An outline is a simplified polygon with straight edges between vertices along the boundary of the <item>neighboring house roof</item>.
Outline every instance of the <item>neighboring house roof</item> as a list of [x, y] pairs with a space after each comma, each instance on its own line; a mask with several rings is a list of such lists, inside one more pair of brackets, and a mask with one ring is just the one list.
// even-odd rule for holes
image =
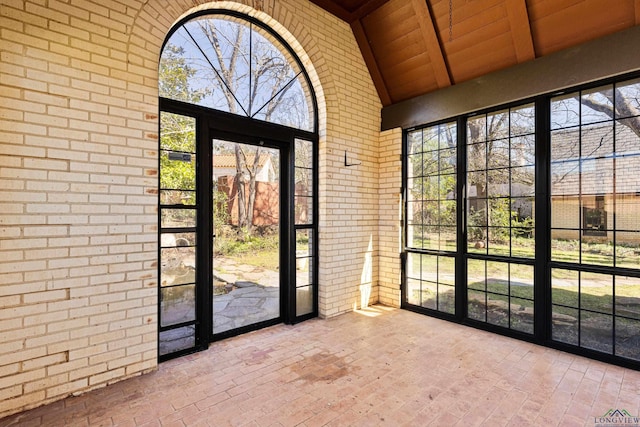
[[[237, 172], [236, 167], [236, 158], [234, 154], [226, 154], [222, 155], [213, 155], [214, 178], [225, 176], [235, 176]], [[277, 174], [270, 155], [266, 153], [259, 155], [255, 179], [259, 182], [274, 182], [277, 178]], [[254, 152], [246, 157], [247, 167], [243, 170], [243, 175], [248, 176], [250, 171], [253, 167], [253, 163], [255, 156]]]
[[[213, 155], [213, 166], [217, 168], [236, 168], [236, 158], [235, 154], [223, 154], [221, 155]], [[258, 166], [263, 167], [269, 163], [271, 157], [267, 154], [260, 154], [258, 161]], [[246, 157], [247, 167], [252, 167], [255, 155], [252, 153]]]
[[615, 189], [615, 194], [635, 194], [640, 191], [640, 138], [629, 127], [618, 122], [614, 129], [612, 120], [601, 123], [582, 126], [582, 132], [576, 127], [553, 131], [551, 141], [551, 173], [552, 195], [605, 194], [613, 194]]

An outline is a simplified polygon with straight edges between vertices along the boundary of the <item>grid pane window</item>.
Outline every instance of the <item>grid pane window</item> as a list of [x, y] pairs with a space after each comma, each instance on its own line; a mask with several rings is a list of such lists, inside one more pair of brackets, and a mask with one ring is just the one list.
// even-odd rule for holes
[[457, 157], [457, 136], [456, 123], [452, 122], [410, 132], [407, 136], [408, 169], [408, 198], [406, 207], [408, 220], [406, 245], [409, 251], [406, 267], [408, 284], [407, 303], [451, 314], [455, 314], [455, 259], [453, 255], [457, 249]]
[[[636, 308], [640, 302], [640, 279], [625, 275], [620, 269], [640, 269], [640, 240], [638, 235], [640, 212], [640, 111], [636, 107], [640, 99], [640, 80], [633, 80], [568, 94], [551, 99], [552, 120], [551, 151], [551, 249], [552, 269], [552, 340], [634, 360], [640, 360], [640, 342], [638, 338], [638, 312]], [[561, 119], [571, 116], [571, 120]]]
[[314, 281], [314, 262], [315, 258], [314, 247], [313, 209], [314, 195], [313, 168], [314, 161], [313, 156], [313, 142], [301, 139], [295, 139], [294, 171], [295, 181], [294, 202], [296, 237], [296, 250], [295, 254], [296, 264], [296, 316], [311, 314], [314, 310], [314, 294], [316, 285]]
[[473, 259], [469, 259], [467, 263], [467, 274], [468, 318], [507, 328], [531, 334], [534, 330], [534, 273], [533, 266], [513, 263]]
[[161, 356], [195, 346], [196, 322], [196, 252], [197, 248], [196, 235], [196, 169], [195, 118], [166, 112], [161, 112], [160, 157], [160, 275], [160, 300], [159, 315], [160, 333], [159, 352]]
[[455, 314], [455, 257], [424, 254], [409, 253], [406, 267], [408, 284], [407, 293], [407, 302], [414, 305], [451, 314]]
[[638, 329], [640, 318], [640, 279], [626, 276], [555, 268], [552, 272], [552, 339], [557, 341], [640, 361], [640, 344], [638, 340]]
[[[467, 165], [467, 204], [466, 208], [467, 234], [466, 251], [471, 255], [467, 260], [467, 312], [470, 319], [513, 330], [533, 334], [534, 308], [534, 281], [535, 237], [534, 233], [535, 193], [535, 111], [532, 103], [518, 107], [472, 117], [467, 120], [467, 142], [466, 149]], [[524, 259], [517, 263], [509, 262], [514, 258]]]
[[410, 186], [407, 206], [408, 222], [408, 234], [407, 245], [412, 248], [442, 251], [455, 251], [457, 247], [456, 236], [456, 212], [457, 208], [456, 191], [456, 173], [457, 169], [456, 130], [455, 123], [449, 123], [411, 132], [408, 136], [408, 178]]
[[634, 80], [564, 95], [551, 99], [552, 122], [551, 141], [551, 196], [552, 260], [587, 265], [597, 265], [640, 268], [640, 243], [637, 219], [640, 215], [640, 177], [637, 172], [640, 168], [640, 111], [635, 107], [640, 99], [640, 81]]
[[295, 225], [311, 225], [313, 222], [313, 191], [314, 187], [313, 176], [313, 143], [307, 140], [295, 139], [295, 188], [294, 192], [295, 200], [294, 204], [295, 208]]
[[[549, 94], [532, 103], [456, 118], [456, 123], [466, 127], [456, 168], [452, 146], [442, 135], [445, 128], [450, 135], [463, 133], [451, 123], [406, 132], [406, 173], [404, 303], [417, 311], [435, 310], [456, 315], [456, 320], [527, 335], [540, 344], [554, 343], [579, 354], [592, 355], [640, 367], [640, 205], [640, 78], [613, 83], [608, 82], [561, 95]], [[456, 193], [455, 180], [447, 181], [448, 176], [466, 177]], [[465, 238], [461, 242], [449, 241], [446, 236], [456, 234]], [[463, 312], [452, 310], [457, 295]], [[459, 216], [445, 215], [457, 208]]]
[[528, 105], [470, 118], [467, 122], [467, 250], [471, 253], [534, 258], [535, 244], [533, 233], [534, 224], [535, 170], [535, 112], [532, 105]]

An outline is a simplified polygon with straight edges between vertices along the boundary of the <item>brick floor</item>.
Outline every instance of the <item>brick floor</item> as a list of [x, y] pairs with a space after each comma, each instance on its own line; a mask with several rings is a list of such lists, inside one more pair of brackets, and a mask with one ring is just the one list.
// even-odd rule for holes
[[595, 426], [595, 418], [613, 408], [624, 409], [633, 415], [640, 415], [640, 372], [606, 364], [405, 311], [376, 306], [363, 311], [351, 313], [327, 320], [314, 319], [295, 326], [280, 325], [212, 344], [209, 350], [163, 363], [156, 372], [119, 383], [0, 420], [0, 426], [224, 426], [480, 426]]

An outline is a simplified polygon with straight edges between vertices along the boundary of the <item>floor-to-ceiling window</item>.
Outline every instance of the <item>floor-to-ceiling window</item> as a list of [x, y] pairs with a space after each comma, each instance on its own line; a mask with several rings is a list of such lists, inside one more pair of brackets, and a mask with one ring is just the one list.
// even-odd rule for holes
[[640, 103], [640, 80], [631, 80], [573, 92], [550, 98], [551, 250], [551, 340], [608, 354], [640, 360], [640, 278], [636, 277], [640, 264]]
[[495, 112], [477, 115], [467, 119], [466, 146], [466, 230], [467, 318], [533, 334], [534, 303], [535, 207], [535, 111], [532, 103]]
[[407, 247], [406, 278], [406, 298], [408, 303], [445, 313], [451, 314], [455, 313], [455, 272], [457, 244], [457, 200], [456, 196], [457, 172], [456, 122], [450, 122], [412, 131], [407, 134]]
[[622, 364], [640, 368], [640, 80], [626, 78], [556, 94], [542, 95], [534, 100], [454, 118], [447, 122], [405, 131], [404, 163], [405, 225], [403, 280], [403, 307]]
[[301, 62], [280, 36], [259, 21], [239, 13], [218, 10], [200, 12], [177, 25], [166, 41], [159, 64], [160, 113], [159, 282], [159, 357], [163, 359], [207, 347], [210, 341], [280, 322], [294, 323], [317, 315], [317, 153], [318, 131], [316, 99]]

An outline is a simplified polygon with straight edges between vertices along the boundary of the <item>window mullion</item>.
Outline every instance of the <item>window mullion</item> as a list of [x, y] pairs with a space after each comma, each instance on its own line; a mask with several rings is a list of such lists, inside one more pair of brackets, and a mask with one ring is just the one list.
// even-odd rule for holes
[[550, 338], [551, 313], [550, 306], [551, 301], [550, 268], [549, 269], [551, 236], [550, 229], [550, 182], [549, 178], [550, 156], [550, 102], [549, 98], [542, 97], [535, 100], [535, 112], [536, 116], [535, 131], [535, 185], [536, 189], [535, 198], [535, 246], [536, 250], [534, 272], [534, 335], [537, 341], [542, 342]]
[[465, 258], [467, 233], [466, 220], [467, 188], [466, 179], [467, 169], [466, 165], [467, 161], [466, 143], [467, 135], [467, 117], [458, 117], [457, 122], [457, 193], [458, 195], [457, 200], [458, 204], [457, 209], [457, 247], [455, 276], [456, 310], [456, 317], [461, 320], [467, 318], [467, 308], [468, 298], [466, 288], [467, 267]]

